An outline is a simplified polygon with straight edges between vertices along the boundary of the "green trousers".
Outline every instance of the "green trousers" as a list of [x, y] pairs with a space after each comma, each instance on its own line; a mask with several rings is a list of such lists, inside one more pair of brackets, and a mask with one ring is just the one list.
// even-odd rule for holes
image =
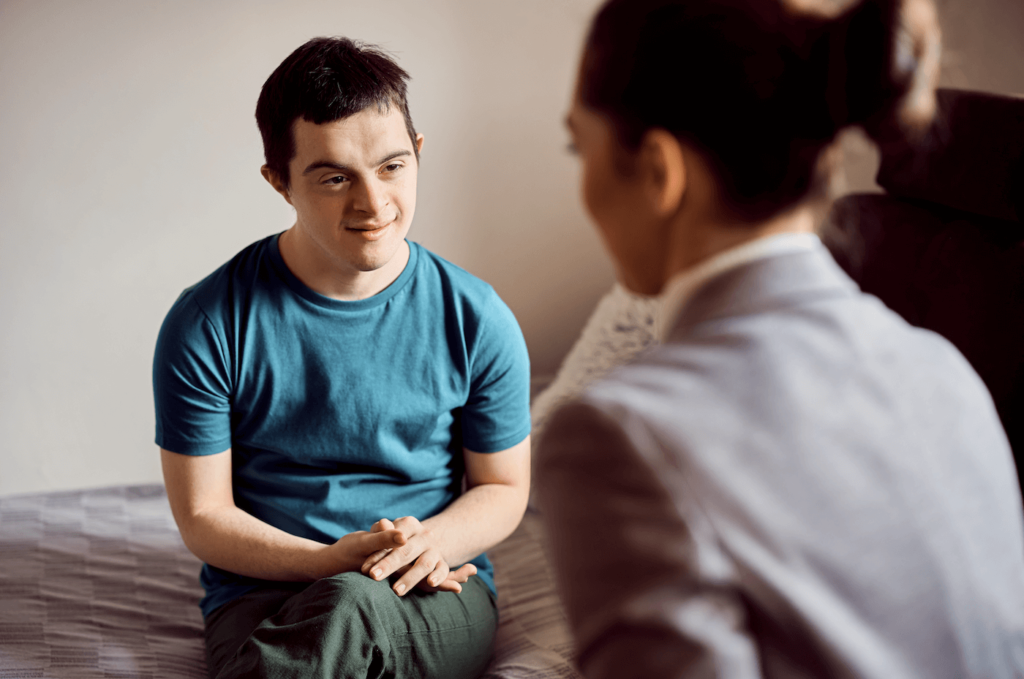
[[290, 583], [251, 592], [213, 611], [206, 620], [206, 645], [210, 678], [223, 679], [238, 677], [353, 679], [402, 678], [474, 679], [482, 674], [491, 656], [498, 619], [495, 599], [483, 581], [473, 575], [459, 593], [428, 593], [415, 589], [401, 598], [392, 591], [388, 582], [377, 582], [359, 573], [344, 573], [306, 585]]

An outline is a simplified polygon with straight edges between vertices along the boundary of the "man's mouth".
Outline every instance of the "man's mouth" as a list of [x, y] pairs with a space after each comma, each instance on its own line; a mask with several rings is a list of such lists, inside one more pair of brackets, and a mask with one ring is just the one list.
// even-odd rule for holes
[[345, 227], [349, 230], [367, 232], [378, 231], [392, 224], [394, 220], [382, 223], [377, 223], [363, 224], [356, 226], [351, 226]]
[[377, 223], [363, 224], [356, 226], [349, 226], [345, 228], [349, 231], [353, 232], [367, 240], [375, 241], [383, 237], [387, 232], [387, 228], [394, 224], [394, 220], [384, 223]]

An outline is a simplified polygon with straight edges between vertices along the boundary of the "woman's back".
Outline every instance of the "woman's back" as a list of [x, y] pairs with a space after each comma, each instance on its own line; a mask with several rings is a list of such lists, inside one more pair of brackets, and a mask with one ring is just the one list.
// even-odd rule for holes
[[[872, 297], [860, 293], [820, 246], [814, 251], [764, 259], [720, 274], [695, 294], [666, 343], [591, 389], [582, 402], [553, 417], [542, 443], [541, 487], [545, 511], [553, 513], [552, 544], [574, 591], [602, 595], [567, 597], [568, 611], [580, 628], [581, 660], [592, 676], [610, 676], [623, 658], [642, 665], [652, 649], [628, 639], [619, 644], [619, 623], [660, 630], [673, 640], [658, 645], [687, 655], [672, 662], [678, 673], [636, 672], [632, 676], [685, 676], [704, 663], [722, 676], [951, 677], [1017, 677], [1024, 671], [1024, 527], [1009, 449], [987, 391], [960, 355], [940, 336], [911, 327]], [[623, 591], [607, 591], [609, 567], [622, 572]], [[566, 531], [576, 517], [587, 516], [594, 532]], [[622, 563], [607, 564], [606, 548], [620, 544]]]

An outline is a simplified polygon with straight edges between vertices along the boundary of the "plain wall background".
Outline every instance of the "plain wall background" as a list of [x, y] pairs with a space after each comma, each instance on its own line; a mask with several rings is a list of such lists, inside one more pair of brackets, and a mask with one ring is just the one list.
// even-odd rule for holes
[[[161, 480], [154, 443], [150, 374], [153, 345], [163, 316], [181, 290], [200, 279], [252, 241], [292, 225], [292, 211], [261, 179], [262, 149], [252, 114], [261, 84], [282, 59], [310, 36], [339, 34], [380, 44], [411, 74], [410, 103], [415, 124], [426, 135], [412, 238], [491, 283], [515, 312], [527, 338], [535, 376], [553, 374], [599, 296], [612, 284], [611, 270], [578, 202], [576, 162], [564, 151], [568, 138], [562, 127], [584, 29], [597, 0], [380, 0], [222, 1], [0, 0], [0, 495]], [[1016, 0], [939, 0], [947, 38], [945, 84], [1006, 92], [1024, 92], [1024, 4]], [[877, 158], [855, 138], [850, 141], [850, 188], [871, 188]]]

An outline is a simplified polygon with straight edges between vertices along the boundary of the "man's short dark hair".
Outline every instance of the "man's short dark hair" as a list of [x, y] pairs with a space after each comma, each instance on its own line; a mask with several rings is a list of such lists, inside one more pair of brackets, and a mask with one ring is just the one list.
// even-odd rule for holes
[[256, 108], [256, 119], [263, 141], [266, 164], [287, 187], [290, 182], [288, 166], [296, 151], [292, 125], [300, 117], [315, 124], [322, 124], [345, 118], [374, 105], [383, 114], [395, 105], [401, 111], [417, 158], [416, 134], [409, 111], [406, 97], [409, 75], [379, 48], [342, 37], [317, 37], [300, 46], [285, 59], [264, 83]]

